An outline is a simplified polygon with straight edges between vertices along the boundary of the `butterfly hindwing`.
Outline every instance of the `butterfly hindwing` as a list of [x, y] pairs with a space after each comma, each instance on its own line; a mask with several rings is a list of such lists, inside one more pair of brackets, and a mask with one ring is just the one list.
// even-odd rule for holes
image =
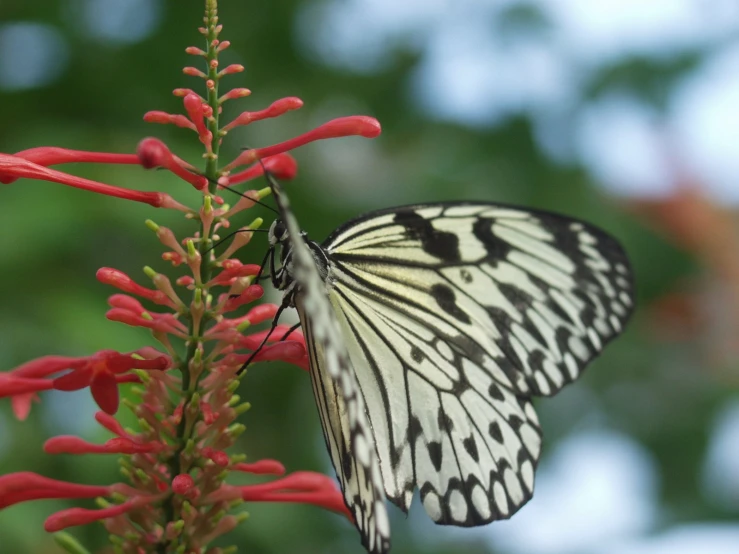
[[[352, 359], [365, 359], [368, 370], [357, 374], [357, 381], [366, 400], [387, 497], [406, 512], [410, 506], [413, 492], [418, 487], [425, 510], [438, 523], [471, 526], [509, 517], [532, 496], [533, 475], [541, 448], [541, 432], [530, 400], [496, 384], [490, 376], [462, 353], [443, 346], [443, 340], [399, 310], [350, 289], [343, 284], [334, 286], [332, 297], [340, 309], [342, 329]], [[424, 324], [432, 325], [435, 321], [429, 318]]]
[[296, 301], [309, 352], [311, 379], [327, 446], [348, 507], [353, 515], [364, 546], [373, 554], [388, 552], [390, 545], [390, 531], [379, 467], [362, 394], [356, 383], [355, 375], [335, 316], [326, 295], [326, 288], [316, 266], [316, 262], [303, 239], [297, 221], [290, 210], [287, 198], [275, 182], [271, 182], [282, 219], [291, 238], [291, 275], [297, 286]]

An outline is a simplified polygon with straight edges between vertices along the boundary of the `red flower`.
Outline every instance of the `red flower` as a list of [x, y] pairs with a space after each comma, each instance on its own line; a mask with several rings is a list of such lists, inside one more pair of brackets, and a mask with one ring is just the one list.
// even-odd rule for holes
[[75, 484], [44, 477], [32, 472], [19, 472], [0, 476], [0, 509], [25, 501], [37, 499], [70, 498], [91, 498], [108, 495], [111, 491], [111, 486], [96, 486]]
[[119, 401], [118, 386], [122, 374], [134, 369], [144, 369], [163, 370], [169, 368], [170, 360], [163, 355], [153, 359], [140, 359], [130, 354], [123, 354], [110, 350], [104, 350], [87, 357], [72, 359], [66, 359], [64, 363], [54, 360], [57, 365], [57, 370], [66, 369], [73, 370], [66, 374], [53, 380], [53, 388], [65, 391], [78, 390], [89, 386], [93, 397], [100, 408], [107, 413], [112, 414], [117, 411]]

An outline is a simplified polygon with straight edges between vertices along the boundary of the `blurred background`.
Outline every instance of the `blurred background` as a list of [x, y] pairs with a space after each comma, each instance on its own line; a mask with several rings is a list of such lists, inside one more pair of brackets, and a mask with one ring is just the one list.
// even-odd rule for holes
[[[295, 151], [301, 175], [287, 186], [303, 227], [317, 240], [348, 219], [370, 209], [421, 201], [477, 199], [521, 204], [559, 211], [597, 223], [618, 237], [631, 255], [637, 276], [639, 310], [621, 339], [610, 345], [579, 382], [537, 405], [546, 439], [534, 499], [511, 520], [472, 530], [435, 527], [416, 503], [408, 518], [393, 508], [394, 552], [416, 553], [577, 554], [735, 554], [739, 549], [739, 4], [733, 0], [274, 0], [221, 2], [222, 38], [232, 42], [221, 63], [242, 63], [247, 70], [224, 84], [252, 89], [252, 97], [228, 105], [225, 120], [243, 110], [259, 110], [279, 97], [297, 95], [306, 102], [302, 110], [231, 133], [222, 153], [229, 159], [243, 146], [258, 147], [288, 138], [333, 117], [363, 113], [380, 119], [384, 134], [372, 141], [356, 138], [320, 142]], [[42, 145], [131, 153], [142, 136], [159, 136], [179, 155], [196, 163], [202, 151], [192, 132], [142, 123], [146, 110], [181, 111], [171, 89], [201, 85], [180, 71], [197, 60], [184, 54], [186, 45], [201, 45], [202, 0], [3, 0], [0, 4], [0, 152], [11, 152]], [[113, 265], [145, 284], [143, 265], [167, 272], [158, 243], [142, 222], [149, 217], [186, 235], [192, 227], [178, 215], [49, 183], [22, 181], [0, 188], [0, 291], [0, 370], [45, 354], [86, 355], [103, 348], [131, 351], [152, 340], [145, 332], [104, 320], [109, 290], [94, 279], [96, 268]], [[331, 473], [306, 373], [292, 367], [268, 365], [252, 369], [239, 394], [253, 404], [239, 448], [253, 460], [268, 456], [282, 460], [290, 470], [309, 469]], [[92, 419], [95, 407], [87, 392], [46, 394], [23, 424], [14, 420], [7, 401], [0, 402], [0, 474], [24, 469], [83, 483], [108, 483], [118, 480], [115, 458], [44, 456], [40, 445], [51, 435], [75, 433], [95, 442], [109, 438]], [[360, 553], [356, 530], [339, 517], [308, 506], [254, 505], [249, 520], [230, 536], [243, 552]], [[46, 516], [73, 504], [47, 500], [0, 511], [0, 553], [59, 553], [41, 527]], [[128, 167], [86, 166], [60, 168], [113, 184], [168, 193], [193, 202], [193, 192], [169, 174]], [[106, 536], [100, 525], [72, 530], [92, 550], [105, 548]], [[243, 253], [258, 264], [266, 245], [257, 240]]]

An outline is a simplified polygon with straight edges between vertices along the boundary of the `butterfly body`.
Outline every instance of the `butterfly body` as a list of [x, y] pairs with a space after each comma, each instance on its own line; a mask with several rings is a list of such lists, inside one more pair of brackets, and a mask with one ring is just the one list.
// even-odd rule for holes
[[272, 280], [298, 310], [309, 350], [312, 382], [327, 445], [348, 506], [353, 509], [364, 544], [370, 552], [386, 552], [390, 545], [384, 497], [407, 512], [417, 488], [428, 516], [441, 525], [473, 526], [510, 517], [533, 496], [534, 474], [541, 450], [541, 432], [531, 397], [551, 395], [579, 376], [587, 363], [623, 328], [633, 308], [633, 283], [627, 258], [615, 239], [586, 223], [549, 213], [484, 202], [461, 202], [414, 205], [368, 213], [341, 226], [321, 244], [306, 239], [277, 183], [272, 183], [281, 216], [270, 230]]

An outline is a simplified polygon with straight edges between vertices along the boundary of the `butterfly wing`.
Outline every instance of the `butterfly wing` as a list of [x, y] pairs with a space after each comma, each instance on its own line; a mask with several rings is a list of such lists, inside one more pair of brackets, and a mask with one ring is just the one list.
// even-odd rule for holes
[[427, 513], [438, 523], [468, 526], [510, 517], [533, 495], [534, 471], [541, 449], [541, 433], [530, 398], [534, 395], [551, 395], [578, 376], [589, 361], [621, 330], [633, 308], [632, 274], [624, 252], [614, 239], [590, 225], [557, 215], [483, 203], [417, 205], [372, 213], [343, 225], [323, 245], [329, 258], [329, 295], [352, 361], [367, 368], [357, 372], [357, 382], [365, 399], [387, 497], [406, 511], [410, 506], [413, 490], [418, 487]]
[[311, 379], [326, 442], [347, 506], [352, 513], [362, 538], [362, 544], [373, 554], [388, 552], [390, 545], [390, 530], [377, 456], [372, 439], [363, 399], [355, 380], [355, 375], [334, 314], [326, 294], [325, 285], [318, 272], [314, 258], [303, 240], [299, 226], [289, 207], [288, 200], [276, 182], [271, 181], [281, 217], [289, 233], [292, 256], [291, 274], [298, 287], [296, 302], [309, 351]]

